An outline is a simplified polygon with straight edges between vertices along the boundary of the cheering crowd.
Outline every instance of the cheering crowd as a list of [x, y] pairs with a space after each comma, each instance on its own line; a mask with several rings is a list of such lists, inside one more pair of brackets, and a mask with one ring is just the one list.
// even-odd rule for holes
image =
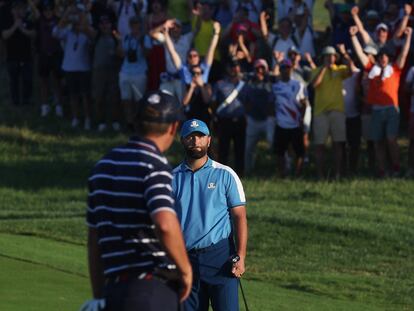
[[[45, 117], [53, 112], [58, 117], [69, 116], [73, 128], [82, 127], [86, 130], [128, 130], [132, 125], [137, 106], [146, 92], [160, 89], [177, 97], [182, 104], [188, 119], [197, 118], [209, 124], [218, 143], [214, 152], [221, 163], [229, 164], [231, 144], [234, 151], [234, 169], [241, 176], [254, 173], [257, 143], [262, 137], [266, 138], [270, 150], [277, 155], [279, 176], [288, 176], [290, 167], [298, 177], [311, 156], [314, 160], [318, 177], [324, 178], [329, 170], [338, 179], [346, 173], [358, 173], [362, 164], [360, 153], [362, 145], [366, 147], [369, 167], [375, 176], [414, 177], [414, 59], [412, 45], [413, 1], [368, 0], [336, 2], [326, 0], [325, 6], [330, 18], [330, 26], [323, 32], [316, 32], [313, 26], [314, 0], [199, 0], [0, 0], [1, 45], [5, 48], [12, 105], [38, 105], [41, 116]], [[408, 163], [401, 163], [398, 141], [405, 132], [410, 140]], [[328, 137], [332, 144], [333, 161], [331, 169], [325, 168]], [[32, 94], [35, 75], [41, 89], [36, 103]]]

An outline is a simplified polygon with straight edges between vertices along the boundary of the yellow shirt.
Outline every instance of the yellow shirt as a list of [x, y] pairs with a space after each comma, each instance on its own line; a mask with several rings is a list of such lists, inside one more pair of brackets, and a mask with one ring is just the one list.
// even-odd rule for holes
[[[342, 91], [343, 90], [342, 81], [349, 76], [349, 71], [348, 66], [344, 65], [335, 65], [331, 68], [326, 71], [321, 83], [318, 87], [315, 88], [315, 94], [314, 115], [316, 116], [326, 111], [334, 110], [344, 112], [344, 99]], [[321, 69], [321, 66], [312, 71], [312, 80], [317, 76]]]
[[[207, 53], [214, 33], [214, 29], [213, 25], [214, 21], [210, 20], [211, 21], [202, 21], [201, 24], [200, 29], [196, 36], [194, 38], [194, 47], [202, 57], [205, 57]], [[215, 61], [220, 59], [218, 51], [217, 47], [214, 56]], [[193, 29], [195, 28], [196, 22], [196, 18], [193, 18], [192, 25]]]

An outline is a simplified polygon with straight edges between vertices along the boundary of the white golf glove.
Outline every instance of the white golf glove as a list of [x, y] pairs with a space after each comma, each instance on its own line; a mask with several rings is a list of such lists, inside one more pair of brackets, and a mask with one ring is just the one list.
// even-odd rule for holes
[[87, 301], [81, 306], [80, 311], [96, 311], [103, 310], [105, 307], [105, 299], [92, 299]]

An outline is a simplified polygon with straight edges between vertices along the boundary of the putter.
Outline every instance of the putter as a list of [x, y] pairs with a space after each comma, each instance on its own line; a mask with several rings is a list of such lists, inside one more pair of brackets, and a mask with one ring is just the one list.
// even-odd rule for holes
[[[249, 311], [248, 304], [247, 306], [247, 301], [242, 285], [241, 279], [238, 279], [238, 281], [242, 295], [243, 301], [244, 301], [245, 309], [247, 311]], [[237, 263], [240, 259], [239, 255], [236, 254], [231, 257], [231, 260], [233, 264]]]

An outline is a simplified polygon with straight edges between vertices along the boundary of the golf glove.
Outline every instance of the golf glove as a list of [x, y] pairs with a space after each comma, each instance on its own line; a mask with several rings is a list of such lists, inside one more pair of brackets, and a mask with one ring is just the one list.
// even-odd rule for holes
[[103, 310], [105, 307], [105, 299], [92, 299], [85, 302], [80, 309], [80, 311], [96, 311]]

